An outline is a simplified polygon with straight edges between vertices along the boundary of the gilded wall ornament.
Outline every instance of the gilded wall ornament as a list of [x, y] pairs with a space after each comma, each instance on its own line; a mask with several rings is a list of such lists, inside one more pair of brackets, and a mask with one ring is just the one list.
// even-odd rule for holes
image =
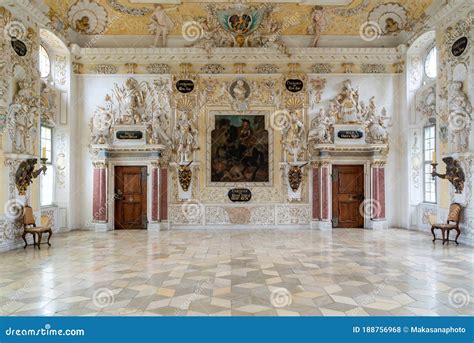
[[354, 63], [342, 63], [341, 65], [343, 69], [343, 72], [347, 74], [349, 73], [353, 73], [354, 65]]
[[221, 74], [225, 69], [222, 65], [218, 64], [207, 64], [200, 68], [201, 72], [202, 72], [206, 74]]
[[255, 71], [258, 73], [263, 74], [271, 74], [278, 73], [279, 71], [279, 67], [273, 64], [260, 64], [255, 67]]
[[289, 168], [288, 175], [288, 182], [293, 192], [296, 192], [299, 188], [301, 184], [303, 177], [302, 169], [306, 164], [306, 163], [302, 165], [293, 165]]
[[108, 64], [99, 64], [101, 65], [96, 65], [94, 68], [96, 73], [99, 74], [116, 74], [118, 70], [118, 67], [114, 65]]
[[319, 64], [314, 64], [312, 67], [312, 72], [321, 74], [330, 73], [332, 72], [332, 67], [330, 64], [324, 63], [317, 63]]
[[328, 81], [324, 78], [317, 77], [317, 78], [311, 80], [310, 83], [312, 87], [310, 91], [310, 99], [311, 107], [314, 108], [316, 104], [319, 104], [321, 100], [321, 97], [327, 82]]
[[363, 64], [362, 63], [361, 68], [362, 73], [373, 74], [385, 73], [386, 71], [385, 65], [381, 64]]
[[193, 174], [190, 167], [192, 161], [185, 165], [182, 164], [178, 166], [178, 177], [179, 183], [184, 192], [187, 192], [191, 183]]
[[146, 68], [147, 72], [151, 74], [169, 74], [170, 72], [170, 66], [166, 64], [161, 64], [156, 63], [152, 64], [149, 64]]

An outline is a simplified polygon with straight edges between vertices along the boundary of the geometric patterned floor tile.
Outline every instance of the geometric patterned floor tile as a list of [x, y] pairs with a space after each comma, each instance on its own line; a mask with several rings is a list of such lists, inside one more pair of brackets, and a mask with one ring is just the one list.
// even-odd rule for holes
[[71, 315], [76, 316], [347, 316], [413, 316], [418, 315], [439, 316], [474, 315], [474, 248], [466, 246], [432, 244], [429, 234], [398, 229], [380, 230], [335, 230], [328, 232], [305, 230], [175, 230], [158, 232], [136, 231], [119, 231], [104, 233], [81, 231], [54, 235], [52, 248], [16, 250], [0, 254], [2, 262], [0, 266], [0, 315], [29, 316]]

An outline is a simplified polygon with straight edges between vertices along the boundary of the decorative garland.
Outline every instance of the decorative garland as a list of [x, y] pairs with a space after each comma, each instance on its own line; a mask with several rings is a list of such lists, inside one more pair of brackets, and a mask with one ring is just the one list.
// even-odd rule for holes
[[128, 15], [135, 16], [144, 16], [153, 12], [153, 9], [144, 7], [140, 8], [131, 8], [127, 6], [121, 4], [116, 0], [108, 0], [108, 4], [115, 10]]
[[365, 9], [369, 4], [369, 0], [363, 0], [359, 5], [351, 9], [334, 9], [333, 12], [338, 16], [346, 17], [353, 16], [359, 13]]

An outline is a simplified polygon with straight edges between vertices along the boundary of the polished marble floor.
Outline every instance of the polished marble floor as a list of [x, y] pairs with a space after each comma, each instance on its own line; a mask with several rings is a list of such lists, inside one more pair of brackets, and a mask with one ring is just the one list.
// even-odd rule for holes
[[193, 231], [179, 230], [149, 233], [145, 231], [119, 231], [104, 233], [81, 231], [55, 235], [50, 249], [45, 246], [39, 251], [30, 247], [0, 254], [0, 315], [87, 315], [248, 316], [335, 316], [400, 315], [405, 316], [474, 315], [474, 248], [467, 246], [450, 244], [444, 247], [439, 240], [433, 245], [429, 234], [394, 229], [379, 231], [346, 229], [327, 232], [304, 230], [247, 230]]

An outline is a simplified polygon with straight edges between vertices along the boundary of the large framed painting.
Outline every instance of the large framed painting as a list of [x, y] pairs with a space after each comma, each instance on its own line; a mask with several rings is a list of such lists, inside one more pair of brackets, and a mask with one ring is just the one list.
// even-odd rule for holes
[[210, 185], [221, 186], [235, 185], [262, 186], [271, 185], [272, 171], [272, 136], [268, 126], [268, 112], [262, 111], [255, 111], [243, 113], [221, 112], [211, 112], [210, 119], [210, 126], [208, 132], [208, 180]]

